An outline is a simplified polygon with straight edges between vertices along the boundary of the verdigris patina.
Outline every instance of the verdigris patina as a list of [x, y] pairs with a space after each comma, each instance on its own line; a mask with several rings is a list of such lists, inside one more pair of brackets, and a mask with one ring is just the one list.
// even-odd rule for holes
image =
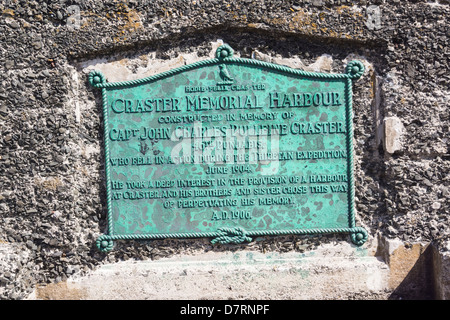
[[307, 72], [257, 60], [233, 57], [233, 49], [225, 44], [217, 49], [215, 58], [188, 65], [139, 80], [109, 83], [100, 72], [94, 71], [89, 74], [89, 84], [102, 90], [104, 125], [108, 222], [108, 233], [99, 237], [96, 244], [101, 251], [112, 250], [113, 240], [128, 239], [140, 239], [213, 237], [212, 243], [239, 243], [252, 240], [251, 236], [292, 234], [350, 233], [353, 242], [359, 246], [367, 240], [367, 231], [355, 225], [354, 185], [353, 176], [352, 80], [359, 78], [365, 70], [360, 61], [350, 61], [344, 74], [330, 74]]

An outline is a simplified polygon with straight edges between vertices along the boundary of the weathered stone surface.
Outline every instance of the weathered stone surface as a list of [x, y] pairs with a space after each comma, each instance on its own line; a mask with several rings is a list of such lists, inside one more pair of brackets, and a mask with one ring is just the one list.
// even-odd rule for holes
[[396, 117], [389, 117], [384, 119], [383, 125], [384, 127], [384, 144], [386, 152], [392, 154], [398, 151], [402, 150], [403, 146], [403, 140], [402, 142], [404, 131], [404, 127], [400, 119]]
[[209, 252], [185, 256], [175, 256], [154, 261], [142, 261], [130, 260], [120, 263], [104, 265], [95, 271], [84, 277], [72, 277], [69, 281], [36, 288], [35, 292], [29, 299], [47, 300], [56, 299], [113, 299], [192, 300], [215, 299], [221, 300], [268, 299], [387, 299], [389, 295], [389, 268], [366, 249], [355, 250], [348, 244], [331, 243], [305, 253], [293, 252], [280, 253], [274, 252], [265, 254], [257, 251], [246, 250], [235, 252]]
[[439, 247], [433, 250], [433, 264], [435, 267], [434, 274], [434, 278], [435, 298], [442, 300], [450, 300], [450, 253], [449, 255], [450, 247], [450, 242], [447, 240], [443, 242], [442, 247]]

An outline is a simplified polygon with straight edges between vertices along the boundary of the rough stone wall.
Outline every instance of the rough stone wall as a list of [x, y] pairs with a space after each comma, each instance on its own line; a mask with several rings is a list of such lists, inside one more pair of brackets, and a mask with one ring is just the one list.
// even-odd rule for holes
[[[15, 1], [1, 0], [0, 5], [0, 255], [0, 299], [23, 299], [36, 285], [63, 281], [72, 275], [89, 271], [101, 264], [130, 259], [151, 259], [195, 252], [248, 250], [285, 252], [310, 250], [320, 243], [335, 241], [348, 241], [347, 237], [338, 235], [308, 238], [299, 236], [267, 238], [249, 245], [229, 246], [213, 246], [206, 240], [166, 240], [142, 242], [117, 242], [115, 250], [105, 255], [97, 251], [95, 244], [96, 237], [106, 231], [102, 116], [99, 93], [89, 88], [83, 66], [97, 59], [134, 60], [139, 57], [161, 61], [172, 61], [195, 53], [198, 59], [207, 58], [211, 51], [211, 44], [221, 38], [243, 57], [265, 59], [301, 68], [341, 74], [350, 57], [362, 60], [368, 68], [363, 77], [354, 84], [354, 129], [357, 224], [367, 227], [372, 238], [398, 239], [406, 243], [431, 242], [441, 254], [449, 250], [450, 222], [449, 157], [449, 1], [373, 1], [315, 0], [269, 1], [247, 0], [225, 1], [206, 0], [122, 1]], [[139, 65], [128, 65], [131, 72], [139, 70]]]

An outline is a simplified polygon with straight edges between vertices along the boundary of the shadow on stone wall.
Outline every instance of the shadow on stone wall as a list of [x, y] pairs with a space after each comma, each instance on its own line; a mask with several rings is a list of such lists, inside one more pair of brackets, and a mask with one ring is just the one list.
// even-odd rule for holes
[[433, 250], [433, 245], [428, 245], [420, 255], [416, 262], [401, 282], [395, 289], [389, 297], [389, 300], [433, 300], [438, 298], [435, 296], [434, 283]]

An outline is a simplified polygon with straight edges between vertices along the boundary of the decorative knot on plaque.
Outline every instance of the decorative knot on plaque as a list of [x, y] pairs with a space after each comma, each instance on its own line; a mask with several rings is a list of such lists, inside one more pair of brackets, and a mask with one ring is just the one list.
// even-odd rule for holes
[[221, 60], [225, 58], [230, 58], [233, 56], [234, 50], [227, 44], [223, 44], [225, 45], [221, 45], [216, 51], [216, 58], [221, 59]]
[[108, 235], [102, 235], [97, 239], [96, 244], [98, 249], [102, 252], [106, 252], [110, 251], [113, 247], [114, 244], [110, 236]]
[[214, 239], [210, 242], [214, 243], [212, 244], [217, 243], [226, 244], [230, 243], [237, 244], [245, 242], [251, 242], [252, 238], [247, 236], [245, 230], [239, 227], [234, 227], [236, 228], [220, 228], [218, 231], [219, 235]]
[[368, 234], [366, 230], [360, 227], [356, 227], [354, 233], [351, 233], [351, 239], [353, 243], [359, 246], [363, 244], [367, 241], [368, 237]]
[[352, 79], [357, 79], [361, 77], [364, 72], [365, 68], [362, 62], [361, 62], [357, 60], [352, 60], [354, 61], [349, 62], [346, 67], [346, 74]]
[[106, 78], [105, 77], [101, 72], [97, 71], [93, 71], [89, 73], [88, 79], [89, 83], [94, 87], [96, 87], [106, 82]]

